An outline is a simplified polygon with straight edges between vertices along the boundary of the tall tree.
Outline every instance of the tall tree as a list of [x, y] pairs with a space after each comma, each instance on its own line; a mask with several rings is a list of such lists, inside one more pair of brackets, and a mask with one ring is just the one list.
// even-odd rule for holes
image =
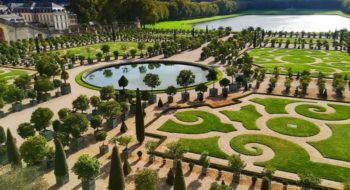
[[110, 173], [108, 189], [111, 190], [124, 190], [125, 188], [125, 183], [123, 170], [120, 155], [117, 146], [115, 146], [112, 151], [112, 158], [111, 162]]
[[178, 160], [176, 168], [175, 177], [174, 190], [186, 190], [186, 185], [184, 177], [182, 168], [182, 164], [180, 160], [179, 162]]
[[6, 143], [8, 154], [8, 160], [12, 165], [13, 166], [22, 166], [21, 157], [20, 159], [20, 154], [17, 147], [14, 139], [10, 130], [8, 128], [7, 131], [7, 139]]
[[137, 140], [141, 143], [143, 142], [145, 138], [144, 123], [144, 116], [143, 109], [142, 107], [140, 94], [139, 89], [137, 89], [136, 98], [136, 118], [135, 116], [136, 130]]
[[68, 166], [66, 160], [66, 155], [63, 148], [62, 143], [57, 139], [54, 140], [55, 146], [55, 164], [54, 173], [56, 177], [68, 177], [69, 180]]

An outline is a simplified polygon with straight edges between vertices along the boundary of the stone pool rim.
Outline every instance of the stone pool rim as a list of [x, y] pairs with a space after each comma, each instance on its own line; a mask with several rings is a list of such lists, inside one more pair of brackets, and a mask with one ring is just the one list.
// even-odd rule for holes
[[[198, 63], [192, 62], [183, 61], [165, 60], [137, 60], [135, 61], [126, 61], [119, 63], [113, 63], [101, 66], [98, 66], [84, 70], [77, 74], [75, 78], [75, 82], [79, 85], [92, 90], [96, 90], [99, 91], [102, 87], [97, 86], [89, 83], [84, 80], [85, 77], [95, 71], [107, 68], [116, 66], [120, 66], [136, 64], [148, 64], [152, 63], [169, 64], [178, 64], [191, 66], [198, 67], [200, 68], [209, 70], [210, 69], [215, 69], [218, 73], [218, 79], [215, 81], [209, 81], [205, 83], [208, 87], [212, 84], [217, 82], [221, 80], [224, 76], [223, 72], [216, 66], [210, 66]], [[162, 90], [153, 90], [153, 93], [156, 94], [161, 93], [165, 93], [165, 89], [160, 89]], [[187, 91], [193, 90], [198, 84], [197, 85], [187, 86]], [[185, 88], [181, 87], [177, 88], [177, 92], [180, 92], [185, 91]], [[122, 90], [123, 89], [116, 89], [115, 87], [116, 92], [118, 92]], [[139, 90], [142, 91], [146, 91], [151, 92], [151, 90]], [[130, 90], [131, 89], [125, 88], [126, 90]], [[137, 91], [135, 90], [137, 89], [133, 90], [131, 91]]]

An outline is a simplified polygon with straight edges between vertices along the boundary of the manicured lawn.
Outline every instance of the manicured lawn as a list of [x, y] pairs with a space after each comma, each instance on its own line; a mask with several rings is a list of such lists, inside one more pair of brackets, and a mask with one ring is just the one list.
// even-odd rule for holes
[[348, 161], [350, 161], [350, 129], [350, 124], [330, 124], [328, 125], [332, 131], [332, 136], [329, 138], [322, 141], [314, 142], [309, 142], [309, 145], [310, 144], [316, 148], [324, 157], [334, 159]]
[[24, 75], [29, 73], [23, 70], [10, 69], [0, 68], [0, 80], [9, 80], [17, 78], [19, 76]]
[[256, 125], [256, 121], [260, 116], [261, 118], [261, 114], [257, 112], [255, 106], [253, 105], [249, 105], [242, 107], [240, 111], [233, 111], [225, 110], [220, 112], [224, 114], [231, 120], [234, 121], [242, 122], [244, 127], [247, 129], [252, 130], [259, 130], [258, 126]]
[[220, 137], [216, 136], [218, 137], [214, 137], [199, 139], [184, 139], [182, 138], [178, 141], [190, 149], [188, 151], [196, 154], [200, 154], [205, 151], [209, 152], [209, 156], [218, 158], [225, 159], [229, 156], [218, 147], [218, 141]]
[[328, 113], [321, 113], [326, 111], [326, 108], [316, 105], [308, 104], [304, 104], [296, 107], [295, 111], [299, 114], [304, 116], [307, 117], [321, 120], [325, 120], [334, 121], [350, 119], [350, 106], [341, 105], [335, 104], [328, 104], [328, 106], [332, 107], [335, 111], [336, 112]]
[[[140, 55], [141, 51], [137, 48], [139, 43], [135, 42], [108, 42], [104, 43], [96, 44], [84, 46], [71, 48], [62, 50], [53, 51], [55, 54], [55, 52], [61, 54], [59, 55], [63, 55], [67, 53], [70, 54], [74, 54], [77, 56], [83, 55], [85, 58], [92, 57], [90, 58], [95, 58], [97, 53], [101, 52], [102, 54], [101, 47], [106, 44], [110, 46], [110, 55], [113, 56], [113, 51], [118, 51], [120, 56], [124, 54], [124, 51], [122, 49], [123, 45], [127, 47], [127, 52], [128, 52], [132, 49], [136, 49], [137, 51], [137, 55]], [[152, 45], [152, 43], [146, 43], [145, 51], [144, 49], [143, 51], [145, 54], [147, 47]]]
[[[272, 118], [267, 121], [267, 125], [270, 129], [274, 131], [285, 135], [301, 137], [307, 137], [316, 135], [320, 132], [320, 128], [316, 125], [315, 124], [305, 120], [297, 118], [291, 117], [274, 117], [276, 118]], [[295, 128], [289, 126], [287, 125], [294, 125], [297, 127]]]
[[271, 166], [279, 170], [295, 173], [299, 173], [307, 171], [311, 172], [315, 175], [321, 178], [342, 182], [346, 181], [350, 179], [350, 168], [347, 168], [338, 166], [310, 161], [310, 157], [304, 149], [298, 145], [292, 142], [275, 137], [262, 135], [243, 135], [233, 138], [230, 142], [231, 147], [236, 151], [242, 154], [253, 156], [257, 156], [262, 154], [264, 150], [257, 148], [254, 150], [249, 150], [245, 148], [245, 145], [252, 143], [258, 143], [270, 147], [274, 151], [275, 155], [271, 160], [264, 162], [258, 162], [254, 164], [264, 167], [265, 166]]
[[306, 70], [310, 71], [315, 76], [320, 72], [322, 72], [328, 76], [331, 76], [334, 72], [348, 73], [350, 66], [350, 56], [346, 52], [334, 51], [315, 50], [301, 49], [288, 49], [280, 48], [282, 49], [268, 48], [252, 49], [249, 54], [253, 57], [254, 63], [264, 67], [268, 72], [272, 72], [275, 67], [279, 67], [283, 73], [287, 73], [288, 68], [291, 68], [294, 74]]
[[[189, 124], [180, 124], [172, 120], [168, 120], [157, 130], [173, 133], [195, 134], [199, 134], [211, 132], [212, 131], [225, 132], [225, 133], [234, 131], [236, 129], [230, 124], [226, 124], [221, 122], [219, 118], [215, 115], [204, 111], [197, 111], [192, 110], [188, 111], [185, 111], [176, 113], [175, 115], [178, 120], [188, 123]], [[203, 120], [201, 123], [197, 124], [191, 124], [191, 122], [197, 122], [199, 117]]]
[[291, 103], [299, 102], [299, 101], [287, 99], [279, 98], [254, 98], [249, 101], [251, 101], [262, 105], [265, 106], [265, 110], [270, 114], [285, 114], [289, 113], [285, 110], [286, 105], [290, 104]]

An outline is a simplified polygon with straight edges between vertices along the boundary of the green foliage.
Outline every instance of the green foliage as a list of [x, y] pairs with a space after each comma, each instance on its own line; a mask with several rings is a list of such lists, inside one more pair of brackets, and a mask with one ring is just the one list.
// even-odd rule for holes
[[139, 89], [137, 89], [136, 96], [136, 114], [135, 118], [136, 132], [137, 139], [141, 144], [144, 141], [145, 137], [144, 115], [143, 113], [144, 111], [142, 107], [140, 93]]
[[20, 150], [21, 156], [26, 163], [30, 165], [34, 165], [39, 164], [45, 159], [49, 152], [49, 147], [45, 138], [46, 137], [40, 136], [42, 135], [38, 135], [36, 136], [32, 136], [27, 138], [20, 147]]
[[350, 107], [345, 105], [335, 104], [328, 104], [328, 106], [329, 106], [335, 110], [335, 112], [329, 113], [323, 113], [321, 112], [326, 112], [326, 108], [322, 107], [318, 105], [308, 104], [302, 104], [304, 105], [299, 105], [294, 109], [297, 113], [306, 117], [322, 120], [335, 121], [349, 119], [350, 117]]
[[132, 142], [133, 138], [132, 136], [124, 136], [126, 135], [122, 136], [118, 138], [115, 139], [115, 141], [119, 143], [119, 144], [123, 146], [127, 149], [128, 145], [128, 144]]
[[186, 185], [183, 173], [181, 161], [180, 160], [178, 161], [177, 162], [175, 176], [174, 190], [187, 190]]
[[22, 123], [18, 126], [17, 131], [18, 135], [19, 135], [24, 139], [26, 139], [27, 138], [35, 135], [35, 129], [32, 124], [25, 122], [26, 123]]
[[68, 166], [66, 160], [66, 155], [63, 147], [60, 141], [61, 140], [56, 139], [54, 140], [55, 146], [55, 159], [54, 161], [55, 165], [54, 172], [55, 176], [57, 176], [61, 177], [69, 175], [68, 170]]
[[82, 133], [88, 130], [89, 122], [85, 115], [80, 113], [70, 113], [63, 121], [62, 126], [61, 126], [63, 131], [68, 133], [72, 135], [75, 139], [76, 138], [80, 137]]
[[44, 130], [48, 127], [50, 126], [52, 118], [53, 118], [54, 114], [51, 110], [52, 109], [46, 108], [38, 108], [32, 113], [30, 122], [33, 123], [34, 128], [38, 131]]
[[106, 140], [107, 134], [108, 133], [102, 130], [99, 130], [95, 132], [95, 138], [97, 142], [100, 142]]
[[85, 95], [81, 95], [79, 96], [74, 100], [72, 104], [73, 104], [73, 108], [81, 111], [82, 112], [86, 111], [90, 106], [89, 107], [90, 102], [89, 98]]
[[125, 189], [125, 185], [124, 174], [122, 169], [122, 165], [119, 152], [117, 146], [115, 146], [112, 150], [112, 154], [111, 165], [110, 169], [109, 182], [108, 189], [111, 190], [123, 190]]
[[245, 162], [241, 159], [240, 155], [234, 155], [236, 154], [232, 155], [227, 158], [228, 160], [228, 167], [229, 167], [235, 172], [239, 172], [245, 168], [246, 166]]
[[[233, 126], [230, 124], [222, 123], [220, 119], [215, 115], [208, 112], [202, 111], [192, 110], [188, 110], [190, 111], [177, 112], [175, 115], [177, 119], [183, 122], [188, 122], [189, 124], [188, 125], [180, 124], [172, 120], [168, 120], [157, 130], [175, 133], [196, 134], [205, 133], [212, 131], [226, 132], [230, 132], [235, 130]], [[200, 117], [203, 121], [201, 123], [197, 124], [190, 125], [192, 121], [193, 122], [197, 122]]]
[[118, 85], [124, 89], [125, 89], [126, 86], [128, 86], [128, 80], [124, 75], [119, 79], [118, 84]]
[[67, 108], [63, 108], [59, 110], [58, 113], [59, 118], [62, 122], [71, 112], [71, 110]]
[[50, 187], [39, 168], [33, 167], [28, 166], [24, 168], [4, 166], [0, 168], [0, 173], [3, 175], [0, 175], [0, 190], [46, 190]]
[[220, 80], [219, 83], [221, 87], [226, 87], [231, 83], [229, 79], [225, 78], [224, 78]]
[[6, 139], [6, 134], [4, 129], [1, 125], [0, 128], [0, 144], [1, 144], [5, 143], [7, 138]]
[[171, 170], [170, 168], [167, 174], [166, 182], [168, 185], [173, 186], [174, 185], [175, 175], [174, 171], [171, 167]]
[[54, 86], [52, 81], [48, 78], [43, 78], [40, 80], [35, 81], [34, 85], [34, 89], [39, 92], [41, 92], [39, 93], [45, 92], [45, 93], [54, 89]]
[[195, 139], [191, 139], [183, 138], [179, 139], [179, 141], [184, 147], [188, 147], [188, 151], [196, 154], [200, 154], [204, 151], [207, 151], [211, 157], [222, 158], [220, 159], [225, 159], [229, 156], [226, 153], [221, 150], [218, 144], [219, 137], [211, 137], [207, 138]]
[[155, 88], [161, 84], [161, 82], [159, 78], [159, 75], [150, 73], [146, 74], [143, 80], [144, 83], [153, 90], [153, 88]]
[[114, 98], [115, 94], [115, 90], [113, 86], [105, 86], [107, 87], [102, 87], [100, 90], [100, 96], [101, 100], [111, 100], [109, 99]]
[[16, 78], [13, 83], [17, 88], [24, 90], [24, 89], [28, 89], [30, 87], [31, 83], [31, 76], [27, 75], [29, 74], [23, 74], [25, 75], [21, 75]]
[[262, 105], [265, 106], [265, 110], [270, 114], [285, 114], [289, 113], [285, 110], [285, 107], [289, 104], [297, 102], [299, 102], [299, 101], [287, 99], [277, 98], [254, 98], [249, 101], [251, 101]]
[[[306, 120], [301, 119], [293, 117], [274, 117], [276, 118], [272, 118], [267, 121], [267, 126], [274, 131], [286, 135], [300, 137], [307, 137], [316, 135], [320, 132], [320, 128], [316, 125], [313, 123]], [[293, 128], [287, 125], [295, 125], [296, 127], [297, 128]]]
[[155, 190], [160, 180], [157, 172], [153, 170], [145, 168], [137, 173], [135, 177], [135, 189], [138, 190]]
[[7, 131], [7, 139], [6, 143], [8, 155], [8, 162], [13, 166], [17, 166], [21, 167], [22, 165], [20, 154], [17, 147], [15, 140], [12, 135], [11, 131], [8, 128]]
[[306, 188], [311, 188], [316, 186], [320, 184], [321, 182], [320, 178], [315, 176], [313, 173], [309, 172], [304, 172], [299, 174], [298, 173], [299, 179], [300, 177], [299, 183], [301, 187]]
[[199, 92], [197, 91], [204, 93], [202, 92], [206, 92], [208, 88], [205, 83], [201, 83], [199, 84], [195, 87], [195, 91], [196, 91]]
[[158, 108], [162, 108], [163, 107], [163, 103], [161, 98], [159, 98], [158, 105], [157, 106]]
[[262, 185], [261, 186], [261, 190], [270, 190], [271, 189], [270, 184], [270, 179], [266, 177], [263, 177]]
[[215, 183], [212, 183], [209, 190], [232, 190], [232, 187], [228, 186], [224, 184], [220, 184], [220, 186], [217, 182], [213, 182]]
[[148, 153], [150, 154], [154, 153], [154, 152], [158, 145], [158, 142], [154, 141], [147, 141], [145, 145], [145, 149], [146, 148]]
[[243, 125], [246, 129], [253, 130], [259, 130], [259, 129], [256, 124], [257, 119], [261, 117], [261, 115], [258, 111], [257, 113], [255, 106], [251, 105], [246, 105], [248, 106], [243, 106], [240, 111], [231, 111], [225, 110], [220, 112], [227, 116], [230, 120], [234, 121], [238, 121], [243, 123]]
[[166, 94], [171, 95], [173, 95], [177, 93], [177, 91], [176, 87], [172, 86], [168, 86], [170, 87], [167, 87], [166, 91], [165, 89]]
[[165, 154], [167, 154], [167, 155], [176, 159], [181, 159], [186, 152], [188, 151], [188, 147], [185, 145], [177, 141], [175, 142], [173, 142], [166, 144], [167, 150], [166, 149]]
[[185, 92], [187, 89], [187, 87], [195, 82], [195, 77], [194, 73], [190, 70], [182, 70], [177, 77], [176, 82], [177, 80], [177, 84], [183, 87], [185, 87]]
[[96, 115], [92, 117], [90, 121], [90, 125], [93, 129], [97, 130], [96, 129], [100, 128], [102, 124], [102, 120], [101, 116], [97, 115]]
[[87, 180], [93, 179], [99, 174], [100, 170], [101, 164], [96, 158], [92, 157], [87, 154], [82, 154], [77, 160], [72, 169], [75, 174], [80, 178], [78, 179]]
[[131, 166], [128, 160], [129, 159], [125, 159], [123, 166], [123, 172], [125, 176], [129, 175], [131, 172], [132, 171]]
[[100, 98], [97, 96], [93, 96], [91, 97], [90, 98], [90, 102], [92, 106], [96, 109], [99, 105], [101, 102]]
[[105, 102], [101, 102], [99, 106], [98, 105], [98, 110], [102, 113], [103, 117], [107, 118], [111, 118], [119, 116], [121, 113], [122, 109], [121, 105], [117, 102], [113, 100], [112, 100]]
[[10, 103], [17, 102], [21, 102], [24, 98], [24, 91], [21, 89], [11, 85], [12, 86], [9, 86], [3, 97], [6, 102]]

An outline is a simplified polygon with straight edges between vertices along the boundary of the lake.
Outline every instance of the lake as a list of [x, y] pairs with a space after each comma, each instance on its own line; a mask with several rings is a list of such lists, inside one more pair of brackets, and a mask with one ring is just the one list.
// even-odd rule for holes
[[205, 29], [207, 25], [209, 29], [217, 28], [221, 26], [231, 26], [234, 31], [239, 31], [250, 26], [256, 27], [260, 27], [266, 30], [279, 31], [294, 31], [317, 32], [325, 32], [337, 30], [347, 28], [345, 29], [350, 29], [350, 19], [341, 16], [335, 15], [247, 15], [243, 16], [217, 20], [195, 24], [194, 28]]

